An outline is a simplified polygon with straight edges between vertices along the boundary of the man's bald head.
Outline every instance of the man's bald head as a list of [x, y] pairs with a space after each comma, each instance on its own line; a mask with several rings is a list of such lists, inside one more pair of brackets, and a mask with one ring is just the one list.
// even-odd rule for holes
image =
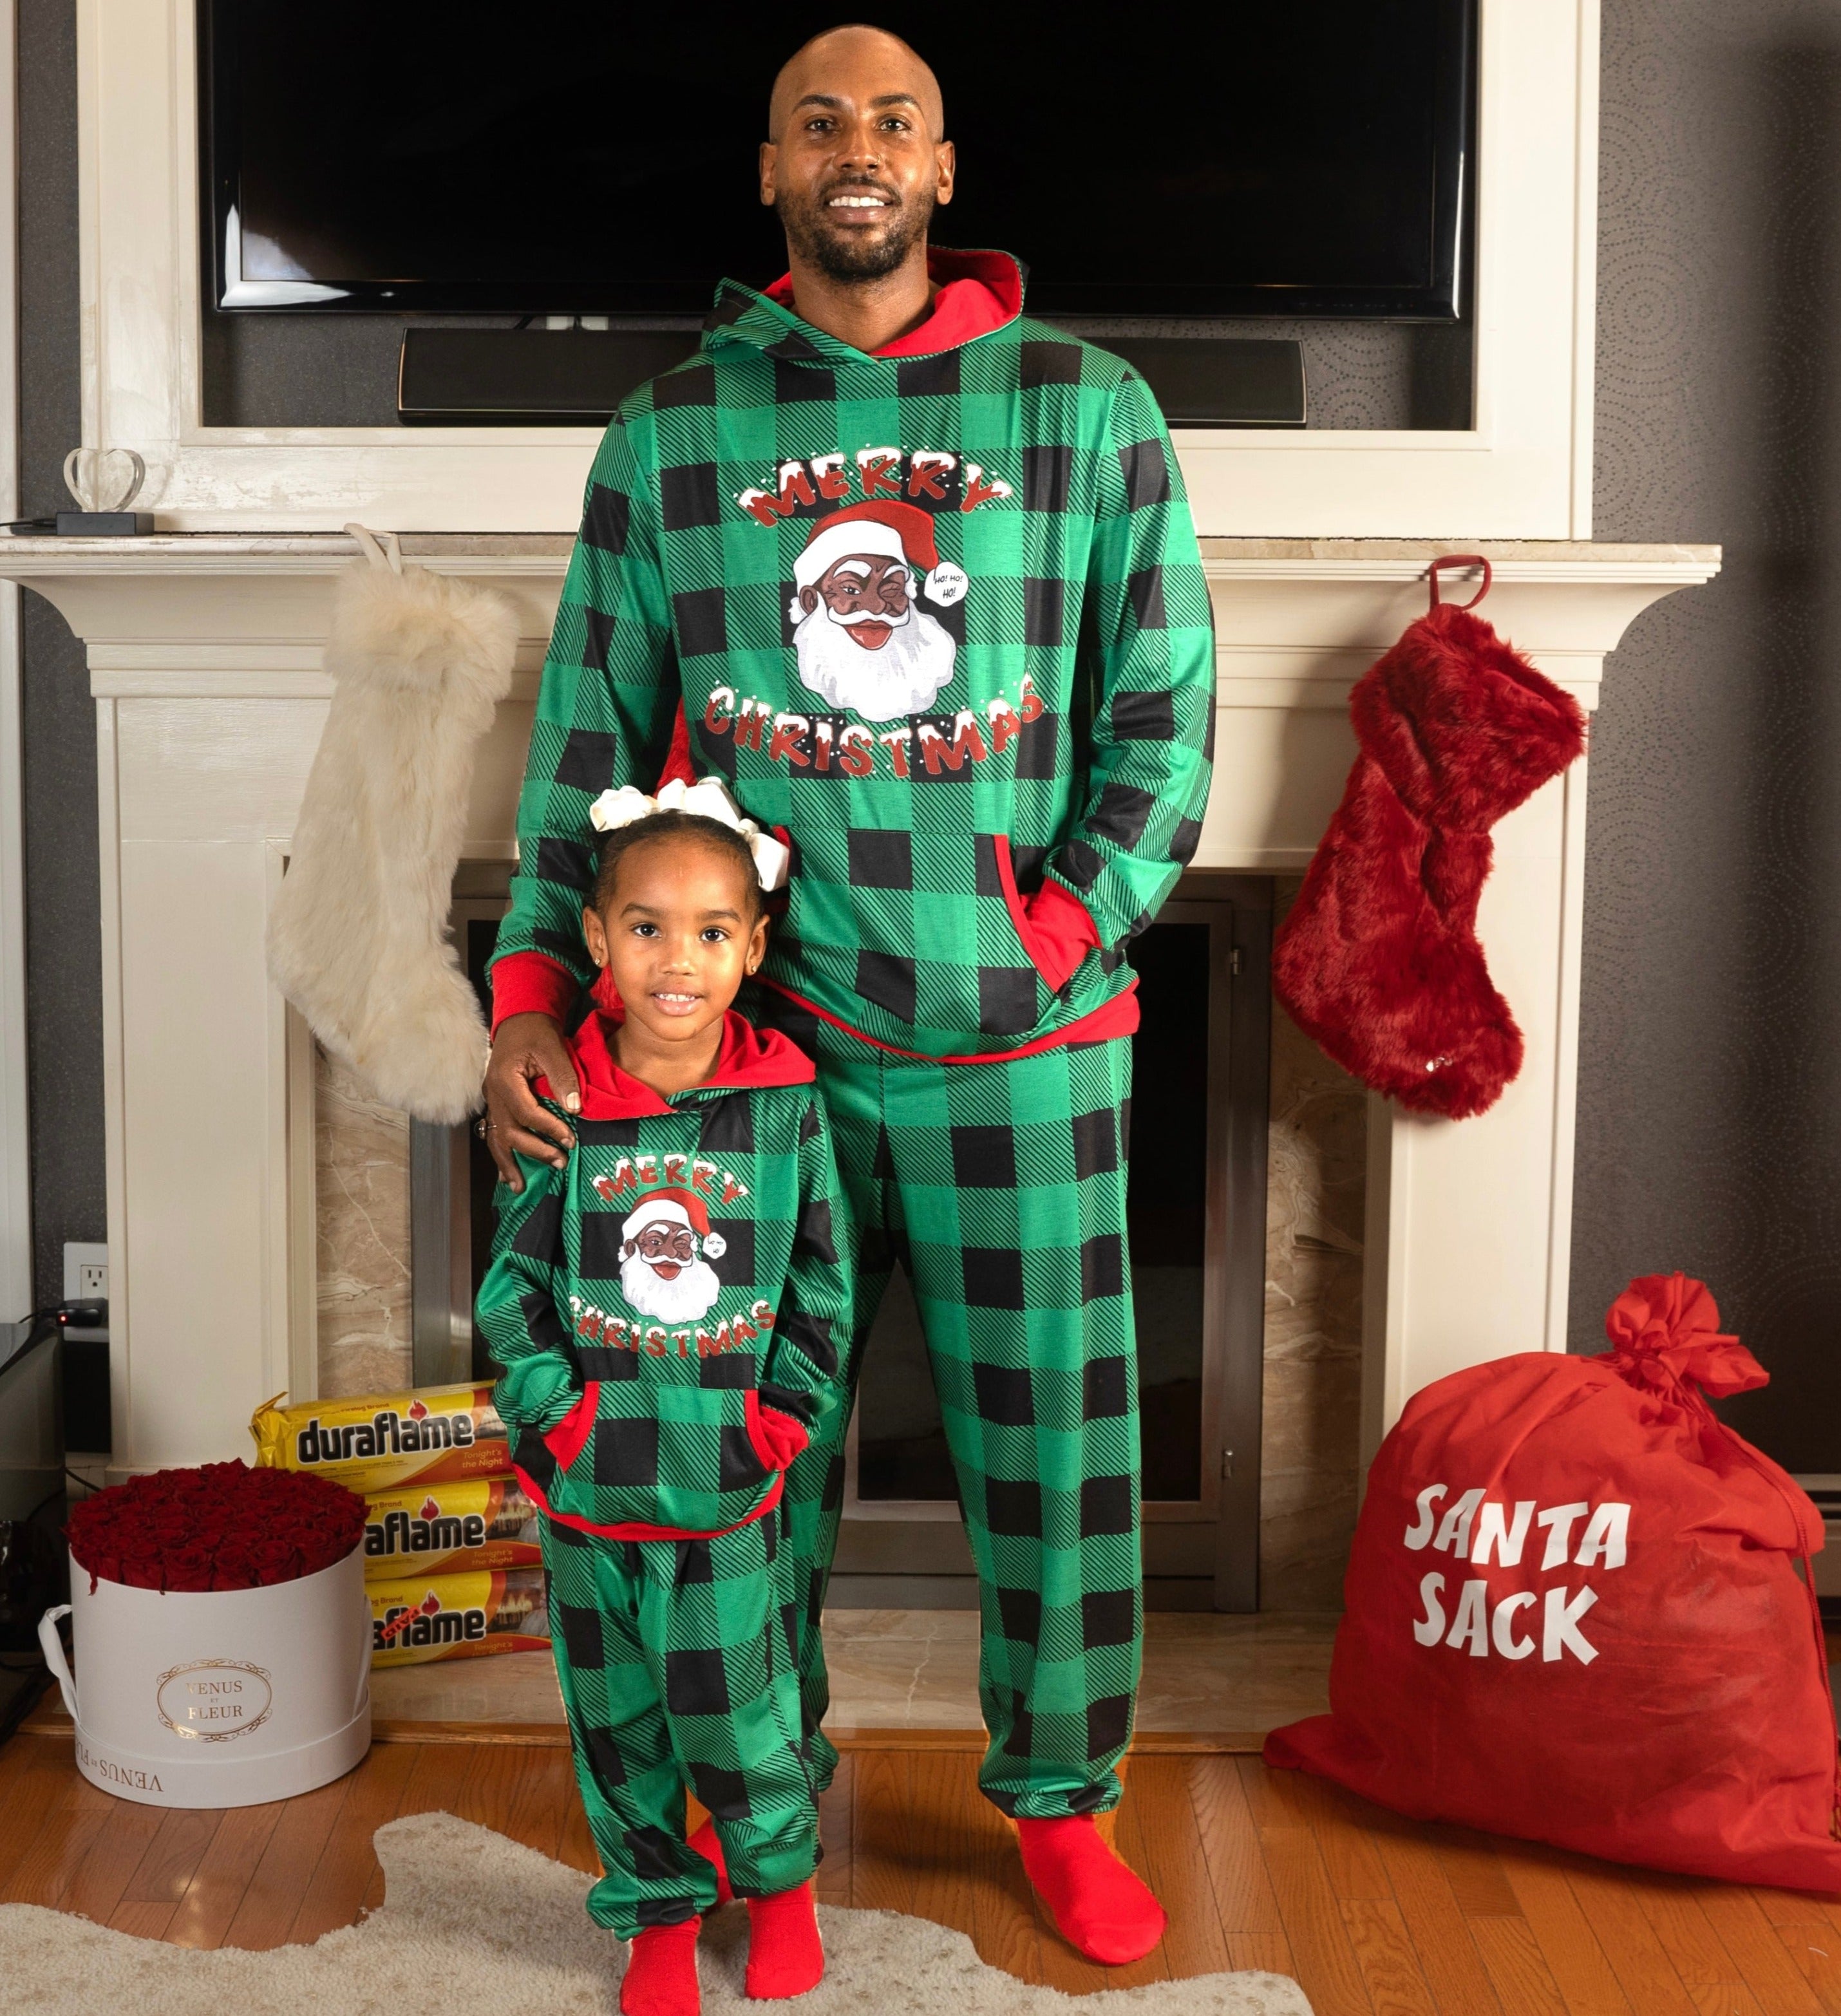
[[917, 109], [931, 139], [937, 142], [944, 138], [943, 101], [939, 82], [930, 66], [903, 40], [888, 31], [865, 23], [846, 24], [812, 37], [788, 59], [778, 73], [769, 98], [768, 140], [778, 143], [792, 111], [804, 101], [821, 102], [838, 96], [840, 85], [855, 84], [867, 73], [874, 73], [873, 95], [894, 100], [906, 96]]

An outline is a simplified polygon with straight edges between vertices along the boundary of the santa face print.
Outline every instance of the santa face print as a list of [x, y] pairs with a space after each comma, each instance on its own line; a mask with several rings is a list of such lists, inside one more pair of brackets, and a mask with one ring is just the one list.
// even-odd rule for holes
[[952, 635], [915, 603], [913, 575], [905, 561], [874, 553], [850, 553], [835, 560], [814, 583], [801, 588], [797, 599], [802, 614], [794, 628], [794, 643], [802, 682], [833, 707], [847, 708], [867, 721], [881, 722], [926, 710], [952, 678], [956, 647]]
[[700, 1201], [661, 1194], [649, 1200], [633, 1212], [622, 1227], [620, 1278], [622, 1296], [635, 1312], [665, 1323], [691, 1322], [703, 1316], [719, 1298], [722, 1284], [704, 1255], [719, 1258], [726, 1246], [720, 1235], [708, 1232]]
[[[809, 522], [805, 543], [794, 563], [792, 593], [786, 608], [800, 682], [833, 710], [848, 710], [866, 722], [883, 722], [926, 711], [953, 679], [957, 641], [933, 611], [949, 609], [965, 597], [969, 584], [964, 568], [939, 554], [932, 517], [914, 505], [878, 495]], [[827, 497], [846, 481], [841, 454], [787, 465], [787, 503], [816, 499], [808, 467]], [[760, 524], [778, 523], [781, 508], [763, 491], [738, 492], [737, 502]], [[902, 451], [894, 448], [862, 452], [877, 470], [899, 463]], [[921, 473], [932, 482], [936, 466], [927, 463]]]

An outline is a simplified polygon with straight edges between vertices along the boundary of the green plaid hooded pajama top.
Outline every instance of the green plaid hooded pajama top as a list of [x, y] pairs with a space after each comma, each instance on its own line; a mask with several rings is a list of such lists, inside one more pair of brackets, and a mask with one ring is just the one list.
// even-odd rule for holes
[[[654, 787], [683, 705], [694, 770], [722, 776], [748, 815], [791, 834], [794, 870], [751, 1013], [789, 1031], [814, 1056], [863, 1248], [847, 1394], [891, 1264], [906, 1265], [921, 1312], [982, 1591], [986, 1793], [1007, 1813], [1038, 1818], [1108, 1809], [1130, 1726], [1140, 1644], [1136, 1383], [1124, 1211], [1133, 977], [1122, 948], [1150, 923], [1199, 840], [1213, 740], [1213, 661], [1209, 603], [1178, 469], [1155, 402], [1122, 362], [1020, 314], [1020, 274], [1003, 255], [934, 254], [936, 279], [973, 273], [1013, 309], [996, 327], [935, 354], [871, 358], [805, 323], [775, 299], [723, 283], [697, 356], [631, 396], [597, 454], [543, 675], [520, 812], [520, 864], [494, 969], [495, 1014], [539, 1007], [564, 1021], [589, 972], [579, 920], [593, 855], [589, 806], [609, 786]], [[820, 1615], [841, 1502], [845, 1406], [824, 1421], [789, 1473], [782, 1507], [802, 1597], [799, 1664], [811, 1755], [829, 1772]]]
[[810, 1434], [841, 1409], [841, 1363], [850, 1317], [849, 1264], [834, 1154], [808, 1057], [731, 1013], [711, 1079], [667, 1101], [617, 1069], [599, 1015], [585, 1022], [571, 1045], [584, 1104], [566, 1169], [526, 1161], [522, 1193], [502, 1190], [495, 1254], [478, 1298], [478, 1318], [502, 1373], [495, 1392], [521, 1479], [540, 1507], [554, 1646], [581, 1790], [605, 1874], [589, 1898], [590, 1915], [622, 1935], [689, 1918], [715, 1901], [712, 1866], [685, 1845], [686, 1783], [712, 1811], [737, 1892], [769, 1895], [802, 1883], [816, 1867], [817, 1762], [802, 1726], [798, 1670], [804, 1579], [784, 1541], [784, 1471], [762, 1410]]

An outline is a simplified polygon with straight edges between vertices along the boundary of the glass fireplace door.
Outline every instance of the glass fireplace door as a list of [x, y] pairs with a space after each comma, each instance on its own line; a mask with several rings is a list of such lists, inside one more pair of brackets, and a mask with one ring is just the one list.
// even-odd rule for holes
[[[1263, 878], [1193, 875], [1129, 952], [1139, 975], [1142, 1024], [1135, 1041], [1127, 1210], [1139, 1369], [1147, 1602], [1155, 1607], [1256, 1608], [1259, 1409], [1263, 1300], [1270, 884]], [[847, 1604], [959, 1605], [975, 1600], [949, 1461], [912, 1290], [898, 1266], [867, 1343], [848, 1451], [846, 1494], [832, 1600]]]

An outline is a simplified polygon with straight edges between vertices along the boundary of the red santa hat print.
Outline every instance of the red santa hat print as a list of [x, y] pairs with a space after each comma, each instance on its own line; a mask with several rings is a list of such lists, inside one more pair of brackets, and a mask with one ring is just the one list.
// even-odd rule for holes
[[667, 1187], [648, 1193], [621, 1223], [622, 1243], [629, 1246], [648, 1226], [657, 1223], [689, 1229], [701, 1241], [702, 1255], [711, 1259], [721, 1258], [726, 1244], [720, 1234], [710, 1232], [707, 1205], [704, 1200], [690, 1190]]
[[[914, 506], [874, 499], [845, 507], [814, 521], [807, 543], [794, 565], [795, 589], [814, 588], [838, 560], [859, 553], [902, 560], [922, 578], [923, 592], [937, 607], [949, 607], [964, 598], [968, 585], [964, 569], [939, 557], [931, 515]], [[806, 613], [795, 593], [788, 613], [796, 625]]]

